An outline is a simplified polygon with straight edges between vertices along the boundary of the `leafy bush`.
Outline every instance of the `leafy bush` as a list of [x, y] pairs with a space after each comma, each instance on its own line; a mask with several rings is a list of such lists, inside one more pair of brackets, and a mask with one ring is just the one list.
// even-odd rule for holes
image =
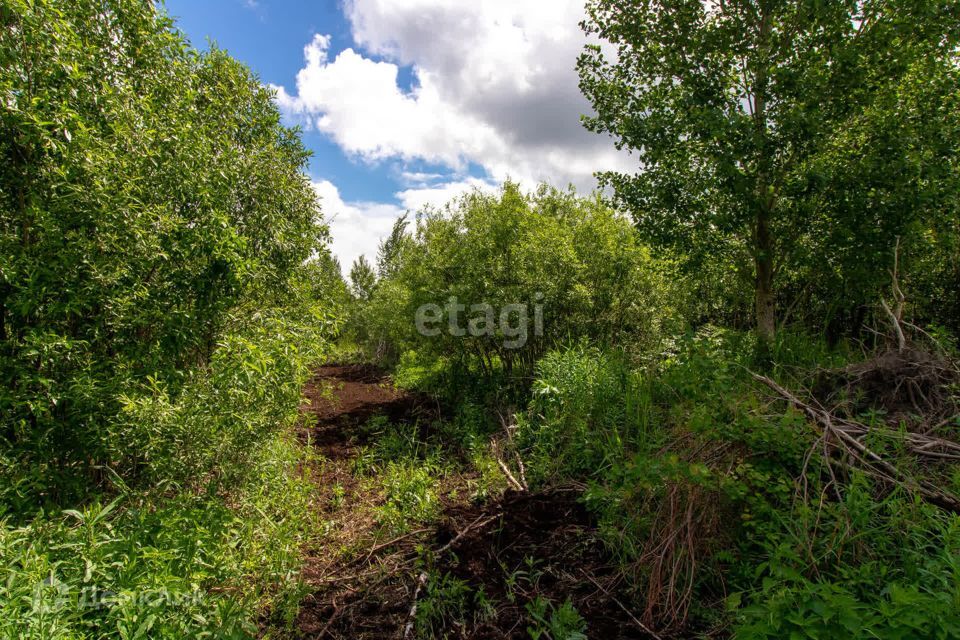
[[103, 427], [115, 421], [124, 401], [149, 383], [174, 397], [192, 378], [183, 372], [209, 364], [222, 337], [246, 302], [283, 300], [293, 289], [294, 276], [324, 237], [316, 197], [303, 171], [308, 156], [295, 132], [283, 127], [271, 93], [248, 69], [217, 49], [201, 54], [189, 47], [164, 15], [142, 0], [8, 1], [0, 9], [0, 271], [0, 375], [9, 382], [0, 393], [0, 443], [40, 482], [33, 488], [36, 502], [66, 500], [97, 487], [95, 467], [113, 463]]
[[737, 638], [778, 638], [801, 634], [811, 638], [951, 638], [960, 630], [960, 519], [896, 493], [882, 500], [875, 499], [873, 483], [859, 477], [845, 491], [842, 501], [817, 505], [801, 502], [762, 529], [762, 535], [754, 538], [759, 548], [749, 554], [752, 589], [735, 597], [746, 605], [738, 614]]
[[[637, 587], [642, 616], [655, 628], [713, 628], [733, 623], [736, 637], [948, 638], [955, 634], [960, 590], [957, 518], [899, 492], [887, 493], [871, 479], [854, 476], [845, 480], [839, 501], [824, 490], [829, 480], [816, 449], [809, 453], [816, 436], [802, 415], [768, 398], [747, 373], [757, 357], [754, 340], [746, 335], [709, 327], [674, 343], [657, 364], [637, 371], [620, 355], [585, 346], [550, 353], [540, 361], [528, 410], [519, 416], [517, 436], [530, 478], [543, 482], [587, 481], [586, 504], [598, 517], [600, 537]], [[818, 366], [843, 366], [852, 356], [801, 334], [783, 332], [773, 347], [774, 374], [786, 384], [809, 386]], [[725, 600], [730, 610], [728, 621], [703, 603]]]
[[[499, 372], [512, 376], [531, 376], [535, 361], [554, 345], [586, 335], [603, 344], [617, 344], [640, 352], [655, 346], [674, 322], [664, 274], [637, 237], [628, 221], [603, 204], [599, 197], [585, 198], [543, 186], [531, 194], [523, 194], [515, 183], [506, 183], [499, 194], [470, 193], [441, 210], [428, 209], [420, 212], [414, 234], [405, 231], [405, 219], [394, 234], [392, 247], [383, 257], [380, 278], [354, 318], [371, 355], [393, 353], [394, 359], [413, 348], [432, 362], [444, 357], [451, 366], [468, 365], [489, 379]], [[458, 318], [463, 337], [447, 333], [453, 311], [444, 309], [436, 325], [443, 328], [436, 336], [418, 335], [414, 321], [417, 309], [429, 303], [444, 307], [453, 296], [464, 307]], [[527, 332], [521, 344], [510, 346], [498, 314], [512, 304], [526, 305]], [[470, 335], [467, 330], [469, 320], [480, 330], [487, 324], [484, 312], [471, 305], [490, 305], [495, 326], [489, 334]], [[511, 317], [512, 327], [522, 323], [518, 317]], [[542, 312], [542, 324], [535, 317]]]
[[[151, 481], [172, 480], [184, 486], [211, 485], [211, 490], [235, 485], [263, 446], [296, 421], [301, 390], [314, 364], [323, 357], [323, 322], [305, 326], [278, 315], [266, 314], [259, 323], [238, 334], [228, 335], [221, 339], [208, 368], [189, 372], [176, 394], [160, 381], [153, 380], [138, 394], [124, 397], [122, 419], [109, 435], [113, 467], [125, 477]], [[132, 451], [129, 447], [130, 441], [138, 444]]]
[[[0, 597], [0, 617], [28, 637], [70, 637], [89, 632], [127, 637], [182, 637], [221, 628], [225, 637], [240, 637], [253, 632], [257, 612], [267, 610], [280, 617], [289, 617], [299, 597], [298, 575], [301, 545], [310, 524], [310, 486], [297, 478], [300, 447], [283, 427], [296, 418], [302, 384], [324, 345], [317, 328], [299, 327], [281, 318], [270, 318], [255, 330], [225, 340], [206, 371], [195, 372], [175, 400], [161, 390], [129, 401], [124, 421], [110, 434], [119, 462], [111, 475], [119, 493], [106, 508], [95, 503], [77, 510], [41, 512], [23, 526], [8, 524], [2, 528], [4, 568], [9, 572], [5, 597]], [[15, 484], [2, 486], [7, 497], [19, 491]]]
[[595, 348], [577, 347], [549, 353], [537, 364], [537, 378], [533, 386], [529, 410], [518, 418], [517, 441], [528, 462], [531, 479], [542, 482], [552, 478], [575, 477], [601, 477], [627, 456], [628, 451], [642, 444], [646, 446], [653, 434], [648, 431], [649, 390], [644, 380], [629, 367], [623, 356], [604, 353]]
[[378, 478], [383, 487], [385, 502], [382, 506], [377, 508], [377, 520], [382, 526], [395, 533], [403, 533], [413, 524], [429, 521], [437, 517], [441, 507], [436, 492], [436, 481], [431, 467], [424, 464], [390, 462], [384, 468]]
[[164, 14], [141, 0], [80, 0], [69, 2], [8, 0], [0, 4], [0, 325], [0, 455], [0, 636], [26, 638], [124, 638], [249, 637], [263, 614], [289, 621], [298, 599], [300, 547], [309, 528], [308, 487], [300, 477], [301, 447], [291, 435], [303, 383], [336, 331], [335, 312], [346, 300], [335, 264], [324, 251], [317, 199], [303, 171], [308, 156], [295, 131], [283, 127], [271, 93], [249, 70], [216, 48], [201, 54], [190, 47]]

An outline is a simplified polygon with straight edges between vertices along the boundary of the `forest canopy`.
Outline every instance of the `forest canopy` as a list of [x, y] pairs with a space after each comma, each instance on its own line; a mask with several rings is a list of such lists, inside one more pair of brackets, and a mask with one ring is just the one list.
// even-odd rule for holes
[[[613, 136], [619, 146], [637, 153], [638, 173], [607, 173], [602, 176], [650, 243], [678, 248], [693, 268], [716, 255], [728, 256], [753, 272], [755, 323], [762, 336], [771, 337], [786, 310], [801, 305], [811, 310], [806, 321], [857, 330], [864, 318], [861, 312], [885, 283], [898, 237], [920, 298], [943, 299], [958, 318], [956, 255], [958, 251], [957, 219], [957, 134], [960, 129], [958, 49], [960, 10], [956, 2], [705, 2], [686, 0], [635, 3], [602, 0], [589, 2], [584, 28], [610, 45], [590, 45], [578, 61], [582, 89], [597, 113], [584, 119], [588, 129]], [[940, 267], [931, 273], [928, 255], [940, 255]]]

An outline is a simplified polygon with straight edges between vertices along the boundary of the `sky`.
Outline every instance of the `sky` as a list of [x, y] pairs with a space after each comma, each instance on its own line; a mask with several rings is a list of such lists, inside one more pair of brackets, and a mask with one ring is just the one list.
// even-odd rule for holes
[[333, 237], [331, 248], [346, 272], [359, 254], [374, 259], [379, 241], [403, 212], [441, 205], [468, 189], [494, 190], [508, 177], [532, 189], [539, 181], [589, 192], [596, 187], [594, 171], [629, 169], [629, 157], [616, 151], [610, 139], [585, 131], [579, 117], [591, 109], [579, 91], [574, 63], [586, 40], [578, 25], [583, 16], [583, 0], [166, 0], [164, 7], [194, 46], [205, 50], [212, 42], [243, 62], [277, 92], [276, 100], [286, 123], [302, 127], [304, 144], [313, 152], [308, 171]]

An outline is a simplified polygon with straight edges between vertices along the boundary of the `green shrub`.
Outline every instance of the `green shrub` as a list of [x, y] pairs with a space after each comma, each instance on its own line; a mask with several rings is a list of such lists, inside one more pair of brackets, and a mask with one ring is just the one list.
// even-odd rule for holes
[[122, 476], [155, 482], [165, 480], [188, 486], [209, 484], [233, 486], [251, 465], [263, 446], [297, 421], [301, 390], [313, 366], [324, 354], [323, 324], [313, 327], [290, 321], [282, 315], [263, 314], [258, 324], [247, 327], [243, 333], [224, 336], [215, 350], [209, 367], [187, 373], [177, 393], [155, 379], [136, 395], [131, 394], [123, 398], [123, 411], [120, 424], [109, 430], [109, 452]]
[[577, 347], [549, 353], [537, 364], [537, 378], [533, 385], [529, 410], [518, 417], [517, 442], [527, 460], [529, 477], [536, 482], [567, 478], [600, 478], [639, 446], [648, 447], [655, 437], [651, 429], [649, 387], [642, 376], [632, 370], [622, 355], [604, 353], [594, 348]]
[[[106, 434], [113, 439], [120, 475], [111, 470], [119, 495], [105, 507], [96, 501], [76, 510], [41, 512], [21, 526], [8, 523], [0, 530], [3, 564], [9, 578], [0, 589], [0, 637], [187, 637], [215, 631], [222, 637], [248, 637], [262, 612], [289, 623], [298, 603], [300, 549], [310, 527], [310, 485], [299, 479], [297, 470], [303, 455], [289, 428], [297, 414], [301, 385], [323, 349], [322, 331], [272, 316], [245, 328], [243, 335], [225, 339], [206, 370], [193, 373], [176, 399], [155, 389], [128, 404], [125, 420]], [[6, 496], [17, 495], [17, 484], [3, 486]]]
[[[438, 210], [429, 208], [419, 213], [415, 231], [406, 231], [405, 219], [394, 233], [394, 243], [404, 249], [392, 253], [369, 296], [360, 296], [353, 329], [371, 356], [393, 354], [390, 364], [415, 349], [426, 369], [441, 362], [465, 375], [496, 381], [507, 387], [519, 380], [528, 382], [537, 360], [550, 349], [582, 337], [644, 354], [657, 348], [661, 339], [677, 326], [664, 268], [643, 246], [629, 222], [596, 197], [580, 198], [572, 190], [562, 191], [543, 186], [528, 195], [508, 181], [497, 195], [473, 192]], [[502, 309], [514, 304], [526, 306], [527, 328], [525, 337], [514, 344], [499, 320]], [[434, 336], [419, 335], [415, 323], [417, 309], [428, 303], [445, 307], [438, 325], [443, 328]], [[453, 297], [463, 306], [455, 323], [446, 305]], [[468, 321], [476, 321], [475, 329], [490, 325], [491, 332], [468, 332]], [[493, 322], [487, 320], [483, 309], [470, 309], [474, 305], [489, 305]], [[452, 335], [446, 329], [452, 321], [465, 335]], [[517, 317], [511, 317], [512, 329], [521, 323]]]
[[[8, 0], [0, 8], [0, 241], [0, 378], [0, 444], [25, 472], [17, 479], [19, 494], [33, 493], [33, 504], [16, 505], [15, 510], [82, 499], [101, 488], [99, 467], [113, 465], [117, 451], [103, 433], [116, 421], [124, 403], [149, 384], [175, 404], [184, 384], [196, 393], [197, 378], [187, 372], [210, 365], [217, 347], [254, 304], [265, 306], [294, 297], [304, 261], [320, 248], [327, 231], [318, 223], [318, 200], [304, 172], [308, 155], [295, 132], [284, 127], [270, 91], [247, 68], [216, 48], [201, 54], [190, 47], [164, 14], [141, 0], [77, 0], [73, 2]], [[136, 439], [122, 445], [135, 450]]]
[[441, 507], [436, 491], [436, 481], [433, 468], [425, 464], [389, 462], [382, 470], [376, 480], [382, 485], [385, 501], [376, 511], [377, 522], [393, 533], [404, 533], [413, 524], [426, 522], [434, 519], [439, 515]]
[[260, 449], [249, 486], [233, 492], [230, 508], [215, 496], [150, 497], [133, 493], [121, 495], [105, 506], [95, 502], [82, 509], [40, 516], [23, 527], [0, 526], [0, 552], [6, 577], [0, 584], [0, 637], [34, 639], [95, 637], [102, 638], [180, 638], [207, 635], [224, 638], [250, 637], [261, 611], [288, 621], [301, 593], [298, 578], [301, 545], [309, 525], [309, 488], [293, 476], [299, 453], [297, 443], [278, 441]]
[[878, 500], [872, 481], [858, 476], [844, 490], [842, 501], [815, 504], [798, 499], [789, 512], [785, 511], [755, 529], [754, 544], [742, 546], [742, 585], [751, 585], [736, 597], [744, 606], [737, 614], [736, 637], [755, 638], [807, 637], [812, 638], [953, 638], [960, 630], [960, 519], [897, 492]]

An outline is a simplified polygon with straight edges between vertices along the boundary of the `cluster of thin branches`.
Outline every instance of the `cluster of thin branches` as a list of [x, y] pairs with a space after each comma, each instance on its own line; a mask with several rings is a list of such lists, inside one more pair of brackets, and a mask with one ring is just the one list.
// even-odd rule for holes
[[[930, 434], [899, 431], [882, 425], [867, 425], [851, 419], [838, 417], [824, 408], [815, 400], [803, 400], [768, 377], [753, 373], [753, 377], [767, 386], [784, 400], [807, 416], [820, 429], [820, 434], [807, 456], [807, 463], [817, 450], [822, 450], [832, 472], [832, 466], [854, 467], [890, 485], [897, 486], [919, 494], [927, 501], [960, 514], [960, 498], [945, 491], [935, 484], [922, 478], [916, 478], [876, 451], [866, 442], [868, 434], [871, 438], [887, 438], [898, 441], [917, 457], [937, 461], [960, 461], [960, 444]], [[833, 477], [834, 486], [840, 485]]]

